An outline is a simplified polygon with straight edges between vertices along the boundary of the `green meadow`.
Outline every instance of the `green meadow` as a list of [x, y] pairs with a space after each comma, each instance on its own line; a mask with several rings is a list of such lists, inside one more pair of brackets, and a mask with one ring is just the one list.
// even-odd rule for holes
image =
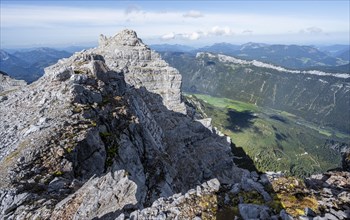
[[242, 102], [225, 98], [219, 98], [207, 95], [199, 94], [186, 94], [186, 99], [190, 99], [195, 100], [201, 104], [201, 108], [207, 116], [213, 118], [213, 126], [232, 139], [234, 153], [244, 151], [247, 156], [237, 159], [236, 163], [246, 167], [251, 167], [251, 165], [245, 163], [253, 162], [255, 167], [260, 171], [281, 171], [287, 174], [302, 177], [321, 172], [338, 167], [341, 159], [339, 153], [331, 149], [324, 143], [330, 139], [342, 142], [348, 142], [350, 138], [349, 135], [343, 134], [327, 128], [319, 128], [315, 125], [308, 122], [289, 113], [266, 108], [259, 107], [252, 104]]

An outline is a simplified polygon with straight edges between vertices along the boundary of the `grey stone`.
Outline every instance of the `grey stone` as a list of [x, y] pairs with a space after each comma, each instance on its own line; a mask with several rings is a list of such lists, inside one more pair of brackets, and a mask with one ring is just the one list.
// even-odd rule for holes
[[270, 180], [268, 178], [266, 174], [262, 174], [261, 173], [259, 182], [263, 184], [263, 185], [267, 185], [270, 184]]
[[214, 178], [214, 179], [207, 181], [207, 185], [210, 187], [210, 191], [218, 191], [220, 187], [220, 181], [219, 183], [218, 179]]
[[92, 178], [81, 188], [76, 192], [72, 195], [61, 201], [55, 208], [52, 215], [53, 218], [60, 216], [70, 205], [74, 203], [75, 198], [81, 198], [83, 201], [77, 209], [77, 211], [75, 215], [75, 219], [85, 219], [95, 217], [101, 217], [106, 214], [122, 208], [123, 207], [128, 204], [131, 205], [136, 205], [138, 200], [135, 194], [136, 194], [137, 186], [133, 181], [129, 180], [124, 170], [120, 170], [113, 173], [109, 173], [99, 178]]
[[106, 157], [106, 152], [104, 144], [99, 134], [98, 129], [91, 129], [87, 134], [84, 140], [76, 146], [76, 150], [74, 154], [76, 161], [74, 169], [75, 169], [77, 173], [81, 173], [86, 179], [91, 177], [96, 174], [98, 175], [102, 173], [104, 169]]
[[236, 195], [241, 191], [241, 184], [237, 183], [235, 184], [233, 184], [230, 190], [230, 192]]
[[49, 183], [48, 190], [49, 192], [56, 191], [57, 191], [65, 187], [66, 185], [66, 181], [60, 178], [57, 177], [55, 178]]
[[341, 210], [335, 211], [337, 210], [332, 209], [331, 208], [330, 213], [335, 216], [339, 219], [345, 219], [350, 218], [350, 217], [349, 213], [347, 213]]
[[280, 218], [280, 216], [278, 215], [274, 215], [270, 217], [271, 219], [272, 220], [279, 220]]
[[70, 79], [73, 83], [80, 84], [85, 84], [88, 78], [86, 75], [78, 74], [73, 74], [70, 78]]
[[316, 214], [313, 210], [309, 208], [305, 208], [304, 211], [306, 216], [315, 217], [316, 215]]
[[125, 216], [122, 212], [122, 214], [118, 216], [115, 220], [124, 220], [125, 218]]
[[338, 199], [344, 203], [348, 203], [349, 205], [350, 201], [350, 192], [348, 192], [344, 191], [344, 192], [339, 193], [337, 197], [338, 197]]
[[263, 220], [267, 220], [272, 218], [271, 217], [268, 211], [264, 209], [262, 211], [261, 209], [260, 216], [259, 218]]
[[197, 196], [201, 196], [202, 192], [201, 187], [199, 186], [196, 187], [196, 192]]
[[299, 216], [298, 219], [301, 220], [313, 220], [314, 218], [313, 217], [305, 216]]
[[242, 177], [242, 188], [248, 191], [252, 189], [253, 189], [259, 192], [263, 197], [266, 202], [268, 202], [272, 200], [271, 196], [266, 192], [263, 186], [259, 182], [255, 182], [254, 180], [248, 178], [244, 179]]
[[2, 214], [6, 215], [13, 211], [27, 201], [29, 201], [30, 200], [32, 196], [30, 194], [26, 193], [22, 193], [17, 195], [9, 194], [6, 195], [4, 200], [1, 202], [1, 206]]
[[54, 74], [54, 78], [57, 80], [62, 81], [66, 80], [70, 78], [73, 72], [71, 68], [63, 67], [60, 69], [55, 73]]
[[8, 97], [6, 96], [0, 96], [0, 102], [2, 102], [8, 100]]
[[252, 179], [256, 182], [258, 180], [259, 176], [257, 172], [256, 171], [252, 171], [250, 175]]
[[269, 208], [265, 206], [263, 206], [252, 204], [239, 204], [238, 206], [240, 214], [244, 220], [253, 219], [266, 219], [266, 217], [269, 217], [268, 211], [269, 213]]
[[3, 95], [1, 95], [2, 93], [5, 94], [7, 94], [3, 92], [9, 91], [16, 90], [27, 85], [27, 83], [26, 82], [22, 80], [18, 80], [14, 79], [7, 75], [0, 73], [0, 97], [0, 102], [5, 101], [9, 98], [8, 97]]
[[326, 213], [324, 217], [329, 220], [338, 220], [338, 218], [330, 213]]

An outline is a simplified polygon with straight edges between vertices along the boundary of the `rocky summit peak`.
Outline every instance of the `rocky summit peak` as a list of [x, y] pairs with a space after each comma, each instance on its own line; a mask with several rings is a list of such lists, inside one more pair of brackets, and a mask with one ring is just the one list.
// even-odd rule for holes
[[101, 47], [120, 46], [145, 46], [142, 41], [142, 40], [137, 37], [137, 34], [134, 30], [124, 29], [112, 37], [107, 37], [101, 34], [99, 40], [99, 46]]
[[[125, 30], [112, 37], [103, 37], [99, 47], [79, 52], [45, 69], [45, 75], [34, 83], [6, 93], [6, 99], [0, 100], [0, 219], [91, 219], [95, 218], [114, 219], [119, 216], [143, 215], [145, 219], [154, 219], [149, 214], [137, 211], [149, 206], [162, 197], [174, 196], [175, 200], [167, 209], [180, 203], [185, 203], [184, 196], [175, 196], [176, 193], [184, 193], [196, 187], [198, 200], [217, 191], [221, 183], [232, 184], [239, 181], [243, 171], [234, 165], [230, 145], [225, 137], [220, 136], [207, 124], [195, 120], [186, 114], [186, 108], [181, 99], [181, 76], [177, 70], [171, 67], [156, 53], [143, 44], [134, 31]], [[176, 210], [172, 216], [182, 218]]]
[[185, 107], [181, 100], [181, 92], [180, 90], [182, 78], [178, 70], [169, 66], [165, 61], [161, 59], [160, 55], [145, 45], [137, 36], [135, 31], [126, 29], [118, 33], [112, 37], [100, 36], [100, 40], [99, 47], [89, 52], [101, 54], [103, 56], [106, 63], [111, 69], [124, 72], [125, 79], [127, 83], [136, 87], [137, 88], [144, 87], [148, 90], [161, 96], [164, 104], [166, 106], [171, 110], [178, 112], [185, 113]]

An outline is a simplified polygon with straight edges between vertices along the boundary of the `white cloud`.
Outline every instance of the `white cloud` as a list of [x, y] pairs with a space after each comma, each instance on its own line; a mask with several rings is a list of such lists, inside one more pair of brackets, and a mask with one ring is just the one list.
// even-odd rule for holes
[[175, 38], [175, 34], [172, 32], [167, 34], [166, 34], [161, 37], [161, 39], [166, 40], [174, 39]]
[[208, 32], [211, 34], [219, 36], [226, 35], [232, 35], [233, 33], [233, 31], [228, 27], [223, 27], [215, 26]]
[[166, 34], [162, 36], [161, 37], [162, 40], [172, 40], [176, 38], [179, 39], [193, 40], [197, 40], [202, 37], [200, 36], [203, 35], [203, 32], [199, 31], [197, 32], [180, 33], [175, 33], [173, 32]]
[[190, 40], [197, 40], [201, 37], [200, 34], [201, 33], [195, 32], [191, 32], [193, 33], [189, 33], [181, 34], [182, 37]]
[[313, 27], [309, 27], [304, 30], [300, 31], [303, 33], [318, 34], [323, 33], [323, 30], [321, 28], [314, 26]]
[[184, 15], [183, 13], [183, 17], [196, 18], [204, 17], [203, 16], [203, 14], [201, 12], [193, 10], [192, 10], [188, 12], [187, 11]]

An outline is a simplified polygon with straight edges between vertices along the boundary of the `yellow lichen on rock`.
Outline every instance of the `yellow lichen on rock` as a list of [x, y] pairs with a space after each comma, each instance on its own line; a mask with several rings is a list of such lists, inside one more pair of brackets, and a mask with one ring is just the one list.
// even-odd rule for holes
[[272, 186], [278, 197], [280, 201], [283, 208], [290, 214], [295, 217], [300, 216], [305, 214], [304, 211], [305, 208], [309, 208], [317, 212], [319, 207], [318, 203], [314, 195], [308, 190], [303, 181], [294, 177], [281, 177], [272, 181]]

